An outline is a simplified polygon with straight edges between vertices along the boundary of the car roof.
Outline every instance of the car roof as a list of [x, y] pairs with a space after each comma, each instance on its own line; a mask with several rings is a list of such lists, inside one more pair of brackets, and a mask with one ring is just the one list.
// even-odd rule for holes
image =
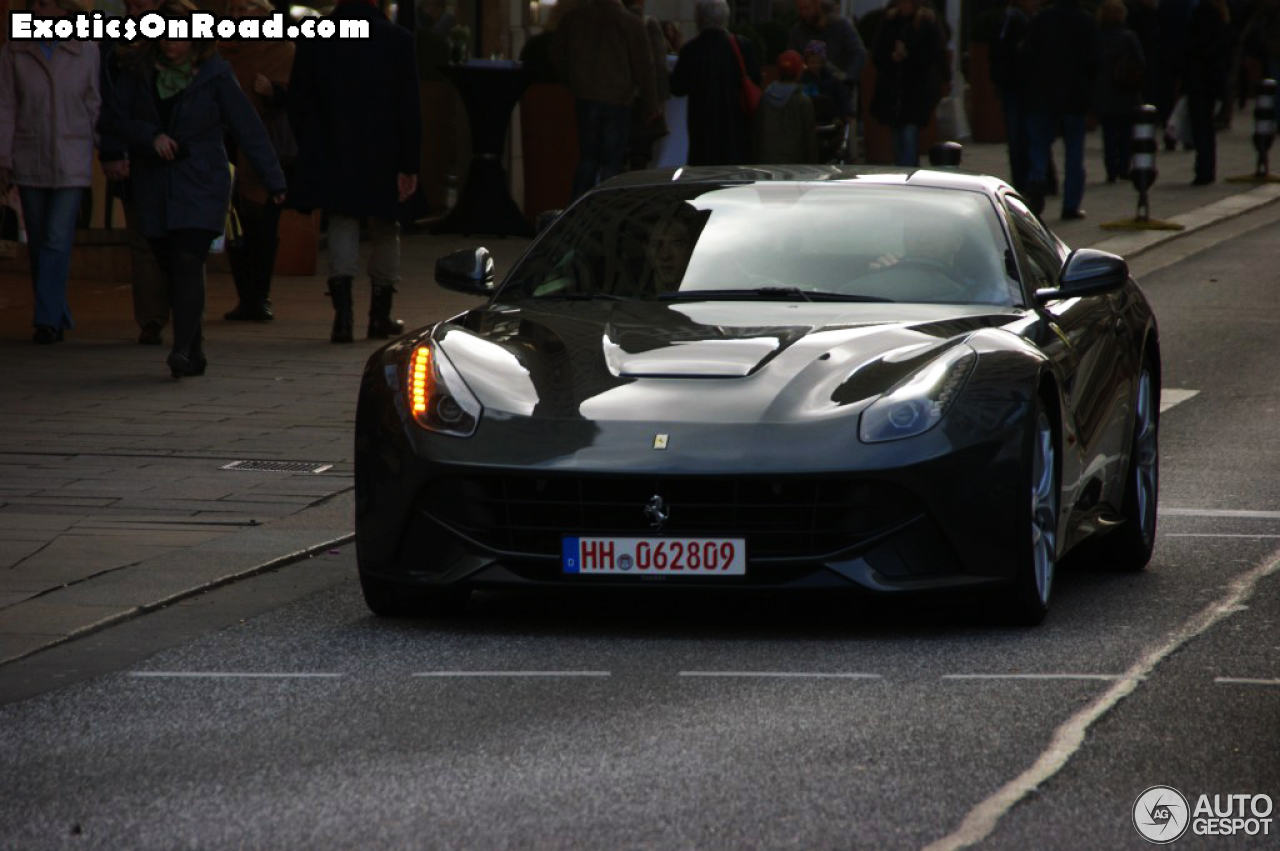
[[1002, 179], [989, 175], [949, 168], [932, 169], [885, 166], [825, 165], [779, 165], [775, 166], [700, 166], [625, 172], [599, 185], [598, 189], [612, 189], [676, 183], [706, 183], [823, 182], [885, 186], [905, 185], [996, 193], [1009, 185]]

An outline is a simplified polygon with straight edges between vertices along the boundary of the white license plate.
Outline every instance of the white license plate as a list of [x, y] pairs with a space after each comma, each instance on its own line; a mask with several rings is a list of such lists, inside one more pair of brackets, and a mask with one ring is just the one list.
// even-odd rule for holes
[[564, 537], [562, 541], [562, 569], [564, 573], [586, 575], [626, 574], [631, 575], [711, 576], [743, 576], [746, 571], [745, 539], [683, 538]]

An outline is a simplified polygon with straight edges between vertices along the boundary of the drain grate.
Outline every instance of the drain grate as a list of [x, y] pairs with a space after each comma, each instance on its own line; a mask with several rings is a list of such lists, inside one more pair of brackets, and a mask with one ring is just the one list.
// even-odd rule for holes
[[320, 464], [316, 462], [294, 461], [243, 460], [233, 462], [223, 466], [221, 469], [228, 470], [281, 473], [311, 473], [316, 474], [324, 472], [332, 468], [333, 464]]

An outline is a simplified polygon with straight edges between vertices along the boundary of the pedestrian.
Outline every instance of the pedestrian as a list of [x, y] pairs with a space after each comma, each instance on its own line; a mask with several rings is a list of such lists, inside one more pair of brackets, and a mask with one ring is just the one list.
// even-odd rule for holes
[[638, 106], [644, 124], [661, 118], [651, 46], [642, 20], [624, 7], [621, 0], [582, 0], [562, 18], [555, 31], [553, 57], [575, 100], [579, 153], [571, 194], [576, 199], [590, 188], [623, 171], [632, 124], [632, 109]]
[[924, 7], [916, 0], [895, 0], [887, 9], [878, 32], [873, 53], [877, 75], [871, 113], [878, 121], [889, 127], [895, 165], [912, 167], [919, 165], [919, 132], [931, 119], [940, 96], [937, 69], [942, 51], [942, 37], [934, 10]]
[[1010, 182], [1019, 192], [1026, 192], [1029, 167], [1030, 141], [1027, 123], [1025, 97], [1020, 66], [1021, 47], [1031, 21], [1038, 10], [1040, 0], [1009, 0], [1005, 8], [1000, 29], [990, 48], [990, 77], [1000, 99], [1005, 127], [1010, 173]]
[[404, 332], [404, 323], [391, 317], [395, 287], [400, 278], [400, 217], [402, 206], [417, 189], [422, 141], [419, 82], [412, 35], [387, 19], [378, 6], [364, 0], [341, 0], [328, 17], [339, 27], [350, 20], [367, 23], [369, 38], [299, 41], [291, 76], [288, 107], [300, 149], [290, 204], [304, 211], [323, 208], [328, 218], [329, 293], [335, 312], [330, 339], [335, 343], [353, 342], [353, 282], [360, 272], [360, 220], [367, 217], [371, 248], [368, 266], [371, 291], [367, 337], [381, 340]]
[[[130, 279], [135, 322], [139, 329], [137, 342], [142, 345], [163, 345], [163, 328], [169, 323], [170, 311], [166, 280], [157, 262], [141, 226], [141, 219], [130, 188], [127, 146], [112, 137], [104, 117], [111, 115], [116, 83], [126, 74], [137, 46], [126, 41], [111, 42], [100, 43], [102, 66], [100, 85], [103, 104], [99, 124], [99, 159], [107, 184], [107, 196], [120, 200], [130, 258]], [[125, 10], [128, 17], [135, 20], [158, 7], [160, 0], [125, 0]]]
[[853, 21], [839, 14], [839, 4], [834, 0], [795, 0], [797, 17], [788, 34], [788, 48], [803, 54], [812, 42], [823, 42], [826, 50], [826, 64], [834, 77], [844, 85], [850, 100], [855, 91], [867, 58], [867, 50]]
[[1106, 182], [1129, 179], [1132, 134], [1136, 110], [1141, 106], [1146, 62], [1139, 37], [1125, 26], [1127, 10], [1123, 0], [1104, 0], [1097, 13], [1099, 27], [1097, 39], [1098, 72], [1095, 76], [1092, 107], [1101, 127]]
[[747, 163], [751, 156], [751, 126], [742, 102], [744, 72], [758, 86], [760, 81], [759, 63], [750, 44], [727, 31], [729, 9], [725, 0], [699, 0], [694, 8], [698, 34], [682, 46], [670, 79], [671, 92], [675, 96], [688, 96], [688, 165], [731, 165]]
[[803, 57], [796, 51], [786, 50], [775, 60], [779, 78], [765, 89], [754, 120], [754, 162], [762, 164], [795, 164], [814, 163], [818, 161], [817, 127], [813, 105], [799, 81], [806, 67]]
[[[228, 244], [227, 252], [238, 300], [237, 305], [223, 316], [228, 321], [271, 321], [274, 317], [270, 291], [279, 242], [278, 235], [281, 207], [272, 202], [244, 152], [237, 150], [233, 202], [243, 235], [238, 244]], [[253, 40], [238, 39], [219, 42], [218, 50], [230, 65], [241, 88], [247, 96], [267, 131], [274, 152], [288, 181], [298, 153], [286, 110], [289, 81], [295, 52], [294, 43], [282, 38]], [[267, 18], [276, 11], [269, 0], [233, 0], [228, 10], [231, 18]]]
[[1085, 186], [1084, 148], [1086, 129], [1086, 115], [1089, 109], [1097, 63], [1097, 23], [1094, 16], [1085, 11], [1078, 0], [1057, 0], [1055, 4], [1037, 14], [1031, 21], [1022, 51], [1022, 67], [1026, 88], [1029, 133], [1031, 141], [1027, 196], [1029, 208], [1038, 216], [1042, 214], [1047, 190], [1052, 145], [1059, 131], [1063, 137], [1065, 153], [1062, 192], [1062, 219], [1069, 220], [1085, 218], [1086, 213], [1081, 207]]
[[1231, 50], [1230, 15], [1225, 0], [1200, 0], [1193, 12], [1189, 28], [1188, 48], [1184, 79], [1192, 138], [1195, 151], [1193, 187], [1211, 184], [1216, 180], [1216, 138], [1215, 115], [1217, 102], [1230, 96], [1225, 85]]
[[[0, 48], [0, 192], [17, 185], [26, 228], [30, 269], [34, 293], [33, 340], [43, 345], [63, 341], [65, 331], [74, 327], [67, 292], [76, 221], [85, 188], [91, 186], [94, 138], [100, 105], [100, 61], [97, 43], [82, 41], [9, 41]], [[32, 0], [31, 11], [37, 16], [59, 18], [84, 11], [75, 0]]]
[[[231, 193], [230, 163], [224, 145], [223, 128], [227, 126], [276, 203], [284, 202], [285, 180], [263, 127], [226, 61], [217, 55], [215, 40], [158, 39], [144, 42], [130, 71], [118, 82], [107, 121], [111, 135], [128, 145], [131, 188], [144, 231], [166, 279], [173, 320], [173, 346], [166, 362], [174, 378], [203, 375], [207, 366], [202, 327], [206, 296], [206, 260], [212, 241], [224, 231]], [[164, 0], [157, 12], [168, 18], [189, 18], [196, 8], [185, 0]]]
[[669, 70], [666, 59], [668, 45], [659, 22], [655, 17], [644, 14], [644, 0], [627, 0], [627, 9], [643, 21], [650, 49], [651, 67], [653, 73], [658, 107], [656, 114], [647, 115], [641, 102], [637, 101], [632, 108], [627, 160], [630, 170], [640, 170], [650, 167], [656, 142], [670, 132], [665, 119], [665, 104], [670, 99]]

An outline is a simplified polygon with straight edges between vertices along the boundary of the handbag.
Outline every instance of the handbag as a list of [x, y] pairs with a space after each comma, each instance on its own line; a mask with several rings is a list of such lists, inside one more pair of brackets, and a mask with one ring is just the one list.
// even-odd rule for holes
[[[224, 231], [215, 238], [210, 247], [210, 253], [221, 253], [238, 249], [242, 245], [243, 235], [243, 229], [235, 205], [229, 200], [224, 222]], [[228, 164], [233, 186], [235, 179], [235, 168], [234, 164]]]
[[753, 119], [762, 96], [762, 90], [750, 77], [747, 72], [737, 37], [732, 33], [727, 33], [731, 47], [737, 62], [741, 77], [741, 83], [740, 104], [748, 119]]

